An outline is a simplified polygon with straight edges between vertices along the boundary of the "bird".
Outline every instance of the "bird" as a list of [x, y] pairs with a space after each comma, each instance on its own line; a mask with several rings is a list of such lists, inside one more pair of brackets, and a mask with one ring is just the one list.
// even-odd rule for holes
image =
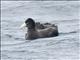
[[25, 39], [28, 40], [32, 40], [36, 39], [41, 38], [54, 37], [59, 35], [58, 28], [55, 24], [46, 23], [42, 24], [38, 22], [37, 23], [33, 20], [35, 19], [29, 18], [27, 19], [26, 19], [24, 24], [21, 25], [21, 29], [23, 27], [27, 27], [27, 31], [26, 29], [27, 33], [25, 35]]

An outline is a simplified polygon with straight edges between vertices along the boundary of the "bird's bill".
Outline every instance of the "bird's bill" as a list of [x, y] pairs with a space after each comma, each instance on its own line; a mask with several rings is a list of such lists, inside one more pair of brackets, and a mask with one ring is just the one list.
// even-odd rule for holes
[[22, 28], [26, 27], [26, 24], [24, 23], [19, 27]]

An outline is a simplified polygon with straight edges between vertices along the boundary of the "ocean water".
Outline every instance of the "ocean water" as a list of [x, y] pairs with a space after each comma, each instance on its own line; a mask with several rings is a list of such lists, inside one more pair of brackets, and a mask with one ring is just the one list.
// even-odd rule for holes
[[[80, 60], [80, 55], [79, 57], [80, 50], [79, 52], [80, 48], [79, 46], [80, 42], [79, 36], [80, 30], [80, 25], [79, 27], [80, 23], [79, 24], [80, 20], [80, 14], [78, 13], [80, 13], [79, 9], [80, 11], [80, 6], [79, 1], [1, 1], [1, 60]], [[30, 41], [29, 40], [25, 40], [24, 36], [25, 34], [25, 32], [24, 31], [20, 29], [20, 26], [23, 22], [24, 24], [25, 19], [29, 18], [29, 17], [33, 18], [36, 22], [40, 22], [43, 23], [47, 22], [56, 24], [58, 26], [59, 32], [59, 36], [55, 37], [46, 38], [42, 38]]]

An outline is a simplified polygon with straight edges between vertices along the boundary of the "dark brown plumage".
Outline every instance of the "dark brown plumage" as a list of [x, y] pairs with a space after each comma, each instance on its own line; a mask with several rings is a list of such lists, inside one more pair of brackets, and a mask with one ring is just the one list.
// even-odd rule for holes
[[40, 22], [36, 23], [35, 22], [32, 18], [28, 18], [25, 22], [27, 29], [28, 27], [27, 34], [25, 34], [25, 38], [29, 40], [40, 38], [52, 37], [57, 36], [58, 36], [58, 27], [54, 25], [49, 23], [42, 24], [38, 23]]

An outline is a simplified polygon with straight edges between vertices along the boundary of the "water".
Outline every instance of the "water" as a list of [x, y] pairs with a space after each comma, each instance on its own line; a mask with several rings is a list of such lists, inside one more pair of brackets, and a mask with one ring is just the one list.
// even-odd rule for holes
[[[78, 41], [80, 40], [79, 37], [80, 24], [79, 22], [80, 18], [78, 17], [80, 17], [79, 12], [80, 14], [79, 8], [80, 10], [80, 4], [79, 4], [80, 2], [74, 1], [43, 1], [44, 2], [40, 1], [5, 1], [1, 2], [1, 60], [78, 60], [80, 59], [79, 54], [80, 53], [79, 50], [80, 50], [79, 45], [80, 42]], [[27, 40], [25, 40], [24, 35], [26, 33], [19, 28], [21, 24], [26, 20], [24, 19], [30, 18], [28, 17], [32, 17], [36, 21], [43, 23], [45, 22], [54, 23], [57, 25], [58, 25], [59, 32], [59, 36], [55, 37], [47, 38], [42, 38], [31, 41]]]

